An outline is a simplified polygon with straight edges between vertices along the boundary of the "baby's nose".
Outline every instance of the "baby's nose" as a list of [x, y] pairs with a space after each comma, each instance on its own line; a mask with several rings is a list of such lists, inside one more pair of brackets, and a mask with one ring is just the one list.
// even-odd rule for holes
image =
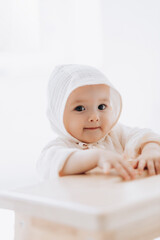
[[100, 120], [99, 117], [100, 116], [96, 113], [94, 113], [91, 115], [90, 116], [88, 120], [90, 122], [96, 122]]

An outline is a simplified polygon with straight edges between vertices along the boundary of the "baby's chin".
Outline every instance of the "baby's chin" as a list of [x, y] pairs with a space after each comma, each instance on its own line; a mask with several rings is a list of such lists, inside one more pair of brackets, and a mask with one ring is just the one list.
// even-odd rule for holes
[[102, 137], [98, 137], [97, 136], [93, 137], [88, 137], [77, 139], [80, 141], [88, 144], [92, 144], [98, 142], [101, 138], [102, 140], [103, 136]]
[[80, 136], [71, 135], [78, 140], [82, 142], [87, 144], [91, 144], [96, 143], [104, 137], [105, 136], [104, 132], [103, 134], [99, 132], [96, 131], [96, 133], [93, 133], [93, 132], [89, 134], [84, 133]]
[[100, 132], [96, 132], [93, 134], [94, 133], [87, 135], [83, 136], [83, 139], [82, 137], [83, 140], [80, 140], [83, 142], [93, 144], [91, 143], [96, 143], [104, 137], [105, 136], [104, 132], [102, 135], [102, 131], [100, 134]]

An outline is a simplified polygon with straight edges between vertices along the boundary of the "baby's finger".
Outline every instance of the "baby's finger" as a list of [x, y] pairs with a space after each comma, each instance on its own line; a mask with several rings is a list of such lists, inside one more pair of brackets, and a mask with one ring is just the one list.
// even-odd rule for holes
[[105, 162], [103, 165], [103, 172], [107, 174], [108, 173], [109, 173], [111, 168], [111, 164], [109, 162]]
[[129, 162], [122, 160], [120, 160], [121, 165], [123, 165], [123, 166], [128, 173], [132, 179], [135, 179], [136, 174], [134, 169], [133, 168], [129, 163]]
[[115, 162], [114, 165], [114, 167], [117, 171], [124, 179], [125, 180], [130, 180], [130, 176], [126, 170], [124, 168], [119, 162]]
[[144, 159], [140, 159], [138, 166], [138, 169], [141, 174], [146, 166], [146, 160]]
[[160, 174], [160, 161], [158, 160], [156, 160], [155, 163], [156, 173], [159, 174]]
[[150, 160], [147, 161], [147, 165], [149, 174], [151, 176], [156, 174], [155, 170], [154, 161], [150, 159]]
[[131, 161], [131, 165], [135, 170], [138, 166], [138, 162], [139, 162], [136, 158], [136, 160]]

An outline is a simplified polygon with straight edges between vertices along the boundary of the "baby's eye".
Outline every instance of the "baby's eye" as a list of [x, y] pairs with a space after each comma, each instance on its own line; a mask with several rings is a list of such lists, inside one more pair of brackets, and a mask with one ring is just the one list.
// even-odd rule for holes
[[107, 106], [104, 104], [100, 104], [98, 107], [99, 110], [104, 110]]
[[84, 111], [86, 109], [82, 106], [78, 106], [74, 109], [77, 111]]

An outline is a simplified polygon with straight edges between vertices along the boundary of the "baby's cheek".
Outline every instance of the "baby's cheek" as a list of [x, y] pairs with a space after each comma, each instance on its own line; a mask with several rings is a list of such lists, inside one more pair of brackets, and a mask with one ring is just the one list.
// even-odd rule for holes
[[78, 129], [77, 122], [76, 121], [72, 121], [71, 123], [70, 121], [70, 129], [75, 132], [79, 130]]
[[108, 120], [108, 118], [104, 120], [103, 123], [103, 129], [105, 130], [109, 130], [107, 129], [111, 127], [110, 126], [114, 123], [113, 122], [110, 117]]
[[80, 119], [75, 118], [71, 120], [73, 121], [70, 122], [70, 127], [72, 130], [73, 131], [76, 133], [79, 133], [83, 131], [83, 121]]

